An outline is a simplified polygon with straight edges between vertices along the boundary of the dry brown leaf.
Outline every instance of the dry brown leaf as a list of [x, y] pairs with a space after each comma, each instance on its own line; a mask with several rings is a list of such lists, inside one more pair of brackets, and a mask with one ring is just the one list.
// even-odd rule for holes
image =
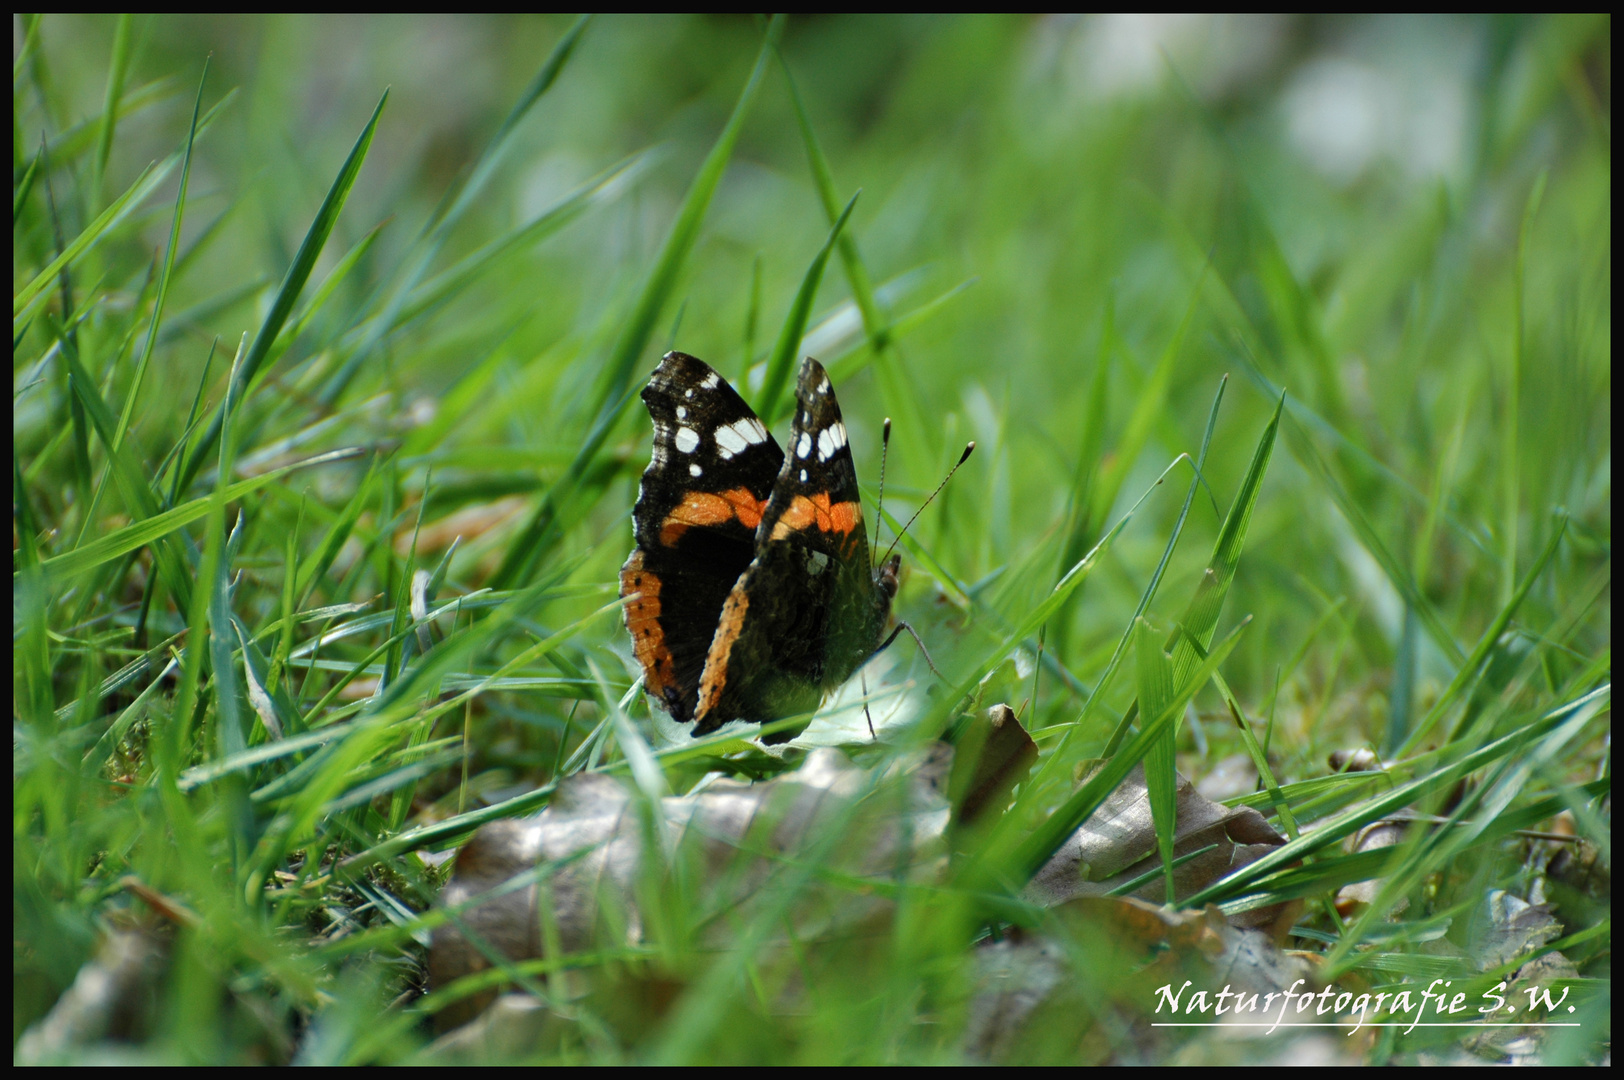
[[[606, 942], [636, 943], [643, 935], [637, 896], [645, 836], [650, 831], [641, 800], [619, 781], [601, 774], [583, 774], [563, 780], [550, 806], [534, 817], [485, 825], [460, 852], [441, 904], [455, 909], [544, 862], [555, 866], [543, 879], [467, 907], [435, 932], [430, 953], [430, 980], [436, 988], [492, 965], [485, 953], [466, 938], [462, 926], [511, 961], [542, 956], [544, 940], [554, 936], [565, 954]], [[692, 795], [659, 799], [663, 820], [657, 824], [668, 867], [687, 871], [687, 885], [702, 892], [701, 903], [718, 910], [745, 902], [785, 860], [795, 858], [834, 838], [842, 841], [835, 850], [816, 854], [820, 865], [852, 876], [891, 875], [906, 847], [912, 860], [940, 841], [949, 813], [940, 791], [952, 756], [942, 748], [908, 769], [904, 812], [853, 824], [853, 801], [872, 790], [877, 779], [832, 748], [811, 751], [801, 769], [758, 784], [721, 780]], [[457, 1023], [491, 998], [490, 993], [442, 1014], [442, 1023]], [[837, 917], [850, 920], [872, 904], [847, 904]], [[554, 925], [543, 928], [537, 914], [544, 911]]]
[[[1317, 965], [1300, 954], [1281, 950], [1265, 932], [1232, 926], [1214, 906], [1198, 911], [1176, 911], [1131, 898], [1081, 897], [1059, 905], [1041, 931], [1010, 934], [982, 945], [977, 954], [975, 990], [968, 1016], [966, 1050], [978, 1060], [1002, 1063], [1061, 1061], [1086, 1064], [1130, 1064], [1166, 1060], [1180, 1048], [1199, 1055], [1220, 1044], [1235, 1045], [1229, 1033], [1252, 1031], [1229, 1027], [1229, 1020], [1261, 1018], [1209, 1012], [1177, 1018], [1223, 1023], [1223, 1037], [1154, 1025], [1175, 1018], [1161, 988], [1205, 989], [1209, 1000], [1221, 989], [1248, 995], [1321, 988]], [[1288, 1049], [1301, 1040], [1273, 1041], [1270, 1054], [1313, 1058], [1313, 1053]], [[1090, 1045], [1102, 1029], [1116, 1033], [1109, 1044]]]
[[[1027, 890], [1027, 898], [1050, 907], [1083, 896], [1103, 896], [1161, 865], [1142, 764], [1136, 768], [1036, 874]], [[1213, 844], [1216, 848], [1174, 868], [1175, 897], [1190, 896], [1285, 842], [1257, 810], [1246, 807], [1229, 808], [1202, 797], [1187, 778], [1177, 775], [1174, 858]], [[1235, 918], [1236, 925], [1257, 926], [1275, 922], [1281, 915], [1282, 904], [1247, 912]], [[1131, 894], [1153, 903], [1165, 899], [1165, 878], [1159, 873]]]
[[947, 790], [952, 809], [951, 821], [955, 830], [971, 828], [983, 836], [1008, 807], [1014, 787], [1028, 776], [1038, 757], [1036, 745], [1007, 704], [998, 704], [969, 720], [953, 748], [953, 763]]

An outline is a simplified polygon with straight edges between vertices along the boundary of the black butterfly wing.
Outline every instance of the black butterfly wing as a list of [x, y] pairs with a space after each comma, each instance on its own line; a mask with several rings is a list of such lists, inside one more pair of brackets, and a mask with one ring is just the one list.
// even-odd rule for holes
[[745, 401], [707, 363], [685, 354], [671, 351], [662, 360], [641, 395], [653, 421], [653, 450], [633, 512], [636, 547], [620, 571], [621, 596], [635, 596], [625, 607], [625, 619], [649, 693], [680, 723], [694, 719], [703, 667], [728, 596], [754, 556], [756, 534], [785, 455]]
[[[731, 720], [768, 721], [815, 710], [825, 693], [845, 681], [874, 651], [889, 614], [893, 576], [880, 583], [871, 569], [855, 469], [841, 413], [826, 372], [814, 359], [805, 358], [796, 384], [797, 409], [789, 446], [756, 532], [754, 558], [726, 599], [701, 678], [695, 734], [703, 734]], [[771, 741], [791, 738], [796, 732], [779, 732]]]

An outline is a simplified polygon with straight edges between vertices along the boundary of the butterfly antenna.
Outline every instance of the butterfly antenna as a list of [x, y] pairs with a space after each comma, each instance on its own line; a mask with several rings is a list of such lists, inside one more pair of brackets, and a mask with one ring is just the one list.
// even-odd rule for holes
[[891, 545], [879, 561], [883, 563], [890, 555], [902, 537], [924, 510], [936, 498], [958, 470], [970, 457], [976, 445], [974, 441], [970, 441], [966, 446], [960, 458], [931, 494], [897, 534]]
[[882, 521], [884, 484], [891, 428], [891, 418], [887, 417], [883, 421], [882, 436], [882, 456], [876, 512], [876, 523], [874, 536], [878, 537]]

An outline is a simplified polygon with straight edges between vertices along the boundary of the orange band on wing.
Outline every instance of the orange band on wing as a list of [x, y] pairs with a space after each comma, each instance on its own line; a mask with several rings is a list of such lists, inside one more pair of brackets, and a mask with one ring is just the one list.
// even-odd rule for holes
[[775, 524], [770, 538], [774, 540], [783, 539], [791, 533], [812, 527], [822, 532], [850, 535], [861, 523], [861, 508], [857, 502], [832, 503], [828, 494], [819, 494], [811, 497], [797, 495]]
[[695, 713], [696, 719], [703, 720], [719, 703], [726, 681], [731, 651], [740, 634], [749, 604], [748, 594], [740, 587], [736, 586], [726, 600], [701, 678], [698, 706]]
[[646, 688], [658, 698], [664, 698], [666, 689], [675, 685], [674, 667], [671, 654], [664, 641], [663, 630], [659, 622], [661, 582], [658, 576], [644, 570], [642, 551], [636, 551], [623, 567], [620, 575], [621, 597], [634, 596], [624, 608], [625, 622], [634, 642], [634, 655], [644, 670]]
[[747, 529], [754, 530], [759, 523], [765, 503], [757, 498], [746, 488], [741, 487], [718, 493], [690, 492], [685, 495], [682, 502], [672, 509], [661, 524], [660, 541], [663, 546], [673, 546], [690, 526], [714, 526], [736, 519]]

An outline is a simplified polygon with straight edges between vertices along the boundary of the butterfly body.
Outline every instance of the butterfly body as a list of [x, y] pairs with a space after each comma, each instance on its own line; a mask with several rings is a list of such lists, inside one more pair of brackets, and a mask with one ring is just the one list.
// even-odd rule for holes
[[[898, 556], [872, 569], [852, 456], [834, 391], [822, 366], [807, 357], [796, 381], [796, 411], [786, 453], [733, 388], [703, 361], [676, 351], [665, 356], [641, 395], [654, 423], [654, 445], [633, 515], [636, 546], [620, 572], [626, 622], [650, 698], [700, 736], [734, 720], [765, 722], [813, 712], [826, 694], [846, 681], [879, 648], [897, 586]], [[797, 732], [780, 730], [767, 741], [785, 741]]]

